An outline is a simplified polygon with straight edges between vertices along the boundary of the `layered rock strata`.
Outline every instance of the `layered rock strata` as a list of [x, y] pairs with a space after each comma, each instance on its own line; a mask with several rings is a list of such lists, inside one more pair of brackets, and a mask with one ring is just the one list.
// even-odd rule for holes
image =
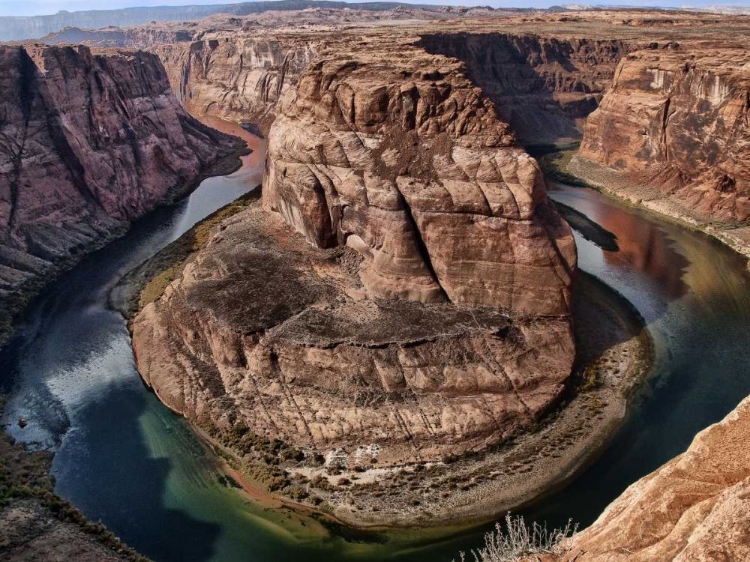
[[632, 485], [610, 505], [593, 525], [572, 539], [571, 551], [565, 560], [588, 561], [627, 562], [745, 560], [750, 559], [750, 461], [750, 397], [746, 399], [723, 420], [698, 434], [686, 452]]
[[262, 439], [282, 439], [286, 444], [312, 453], [346, 456], [351, 466], [376, 460], [379, 467], [429, 461], [484, 448], [530, 426], [556, 401], [570, 374], [574, 353], [569, 314], [570, 277], [576, 261], [572, 232], [546, 201], [544, 182], [536, 162], [514, 144], [510, 128], [497, 118], [493, 104], [465, 77], [461, 63], [404, 45], [386, 48], [374, 45], [363, 54], [330, 55], [313, 63], [283, 99], [271, 130], [262, 209], [255, 207], [225, 223], [204, 250], [200, 251], [161, 297], [142, 311], [133, 324], [133, 342], [140, 372], [167, 405], [191, 419], [228, 432], [239, 425]]
[[495, 104], [502, 119], [511, 125], [521, 141], [527, 144], [540, 144], [580, 139], [582, 126], [587, 116], [598, 107], [600, 100], [611, 84], [618, 61], [634, 47], [622, 40], [608, 40], [500, 33], [461, 33], [423, 34], [418, 44], [430, 52], [457, 58], [465, 63], [471, 78]]
[[461, 63], [405, 46], [400, 55], [375, 51], [371, 56], [331, 56], [318, 61], [301, 77], [298, 87], [284, 98], [271, 131], [263, 199], [265, 208], [280, 214], [315, 246], [349, 245], [363, 255], [360, 277], [369, 297], [492, 306], [509, 312], [537, 315], [565, 315], [568, 311], [570, 274], [575, 262], [575, 249], [569, 229], [547, 202], [543, 177], [536, 161], [514, 145], [512, 130], [497, 117], [495, 106], [465, 77]]
[[94, 54], [87, 47], [0, 46], [0, 240], [0, 297], [8, 311], [12, 300], [28, 285], [36, 283], [59, 263], [98, 244], [199, 177], [205, 167], [236, 148], [234, 139], [205, 127], [184, 112], [171, 91], [164, 69], [155, 55], [144, 53], [113, 52]]
[[192, 114], [212, 116], [235, 121], [253, 123], [266, 132], [275, 116], [275, 106], [281, 96], [294, 86], [298, 77], [315, 56], [320, 40], [269, 38], [258, 39], [245, 35], [240, 37], [202, 40], [186, 44], [180, 43], [153, 47], [165, 65], [174, 91], [177, 97]]
[[[664, 196], [681, 207], [685, 213], [700, 219], [727, 222], [746, 222], [750, 216], [750, 131], [748, 117], [750, 106], [750, 57], [746, 49], [703, 46], [666, 45], [661, 48], [637, 51], [620, 62], [612, 87], [597, 110], [589, 116], [579, 155], [586, 159], [616, 170], [636, 183], [658, 188]], [[654, 198], [644, 194], [644, 199]]]

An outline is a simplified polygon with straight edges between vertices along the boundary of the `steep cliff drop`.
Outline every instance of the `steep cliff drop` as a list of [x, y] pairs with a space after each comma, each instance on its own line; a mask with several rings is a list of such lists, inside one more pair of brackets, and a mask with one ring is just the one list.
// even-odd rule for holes
[[0, 229], [0, 300], [4, 317], [0, 320], [7, 329], [12, 315], [55, 271], [122, 231], [132, 221], [188, 187], [199, 178], [208, 166], [238, 149], [236, 139], [207, 128], [188, 115], [173, 96], [163, 67], [155, 55], [142, 52], [94, 52], [84, 47], [0, 46]]
[[[571, 231], [547, 201], [543, 178], [536, 162], [515, 145], [511, 129], [497, 117], [494, 105], [467, 79], [459, 61], [426, 53], [407, 42], [386, 46], [377, 37], [357, 54], [335, 51], [316, 59], [280, 101], [270, 135], [262, 202], [226, 221], [205, 248], [192, 258], [161, 298], [146, 306], [133, 323], [133, 342], [140, 373], [169, 407], [191, 419], [244, 458], [271, 488], [304, 500], [305, 481], [341, 493], [332, 510], [351, 523], [412, 521], [416, 518], [449, 519], [471, 510], [468, 500], [456, 511], [435, 494], [425, 494], [421, 508], [399, 483], [400, 473], [430, 467], [443, 472], [451, 460], [486, 448], [531, 427], [558, 399], [571, 373], [574, 352], [569, 309], [571, 275], [577, 262]], [[378, 478], [377, 487], [391, 490], [386, 498], [358, 485], [356, 494], [368, 496], [364, 510], [347, 505], [349, 480], [335, 477], [339, 470], [356, 470], [364, 479]]]
[[281, 33], [273, 36], [257, 38], [245, 36], [199, 40], [188, 44], [182, 43], [155, 46], [153, 50], [158, 54], [168, 71], [170, 81], [178, 98], [192, 114], [213, 116], [234, 121], [252, 123], [266, 133], [275, 115], [275, 104], [288, 89], [294, 86], [299, 76], [315, 56], [322, 39], [319, 34], [315, 39], [306, 40], [298, 35], [286, 37]]
[[659, 212], [693, 223], [747, 223], [750, 213], [750, 129], [748, 123], [750, 88], [749, 56], [746, 49], [730, 46], [715, 48], [709, 45], [666, 42], [628, 55], [619, 65], [612, 87], [597, 110], [588, 117], [578, 159], [573, 162], [571, 170], [600, 184], [607, 183], [616, 185], [615, 192]]
[[501, 118], [510, 124], [521, 142], [527, 145], [553, 144], [580, 140], [585, 119], [596, 107], [610, 86], [618, 61], [634, 47], [627, 41], [560, 37], [525, 34], [461, 32], [457, 33], [423, 34], [418, 44], [427, 51], [457, 58], [465, 63], [470, 77], [496, 105]]
[[649, 475], [634, 483], [608, 507], [594, 524], [571, 540], [571, 553], [565, 557], [566, 562], [619, 562], [749, 560], [750, 556], [750, 459], [750, 398], [747, 398], [722, 421], [699, 433], [687, 451]]

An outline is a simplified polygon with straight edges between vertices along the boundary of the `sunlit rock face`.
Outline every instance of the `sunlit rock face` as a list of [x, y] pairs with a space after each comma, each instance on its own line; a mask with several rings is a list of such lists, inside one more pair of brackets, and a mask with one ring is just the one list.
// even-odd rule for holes
[[227, 430], [243, 424], [255, 435], [326, 454], [339, 448], [353, 455], [360, 445], [376, 448], [378, 467], [436, 460], [484, 448], [529, 428], [557, 401], [570, 375], [574, 354], [568, 302], [576, 254], [571, 231], [546, 200], [545, 183], [535, 160], [514, 144], [513, 132], [498, 116], [494, 105], [467, 79], [460, 61], [426, 53], [407, 41], [390, 43], [377, 38], [355, 52], [342, 43], [315, 60], [276, 105], [277, 117], [271, 128], [262, 202], [226, 221], [157, 301], [149, 305], [135, 318], [133, 342], [141, 374], [167, 405], [193, 420]]
[[299, 76], [316, 54], [319, 47], [320, 39], [307, 41], [304, 37], [276, 38], [266, 37], [256, 38], [249, 34], [245, 33], [238, 36], [153, 46], [151, 50], [157, 53], [167, 69], [170, 81], [177, 97], [192, 114], [213, 116], [240, 122], [253, 123], [266, 132], [274, 118], [277, 102], [283, 94], [295, 85]]
[[547, 203], [544, 181], [536, 161], [514, 145], [513, 132], [497, 115], [495, 107], [465, 76], [461, 63], [407, 46], [399, 52], [383, 50], [364, 55], [324, 57], [303, 74], [296, 89], [284, 96], [271, 131], [263, 199], [265, 208], [278, 213], [317, 247], [348, 245], [364, 255], [359, 275], [370, 297], [491, 306], [519, 314], [567, 314], [571, 271], [575, 265], [575, 250], [570, 230]]
[[204, 127], [184, 111], [173, 95], [163, 67], [154, 54], [110, 51], [96, 54], [84, 47], [3, 46], [0, 51], [0, 298], [12, 297], [24, 284], [36, 282], [40, 275], [55, 264], [85, 250], [125, 228], [129, 222], [157, 206], [172, 193], [197, 178], [203, 168], [234, 148], [234, 139]]
[[716, 49], [700, 45], [675, 46], [667, 45], [660, 48], [637, 51], [620, 62], [612, 87], [597, 110], [588, 117], [580, 153], [585, 158], [628, 174], [633, 180], [661, 188], [675, 201], [698, 216], [714, 220], [738, 222], [747, 221], [750, 216], [750, 130], [748, 123], [750, 91], [750, 56], [747, 51], [734, 48]]
[[564, 560], [613, 562], [626, 561], [689, 561], [750, 560], [750, 460], [747, 453], [750, 445], [750, 398], [747, 398], [723, 420], [698, 434], [686, 452], [633, 484], [607, 508], [593, 525], [572, 539], [570, 553]]

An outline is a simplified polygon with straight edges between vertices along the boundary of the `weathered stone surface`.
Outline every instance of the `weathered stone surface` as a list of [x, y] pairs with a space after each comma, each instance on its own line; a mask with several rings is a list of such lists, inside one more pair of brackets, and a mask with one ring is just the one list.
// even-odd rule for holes
[[296, 89], [283, 98], [269, 137], [269, 150], [263, 198], [265, 208], [279, 213], [312, 243], [320, 247], [347, 245], [364, 255], [359, 275], [370, 298], [401, 298], [429, 303], [448, 300], [458, 304], [483, 305], [531, 315], [563, 315], [568, 313], [570, 274], [575, 265], [575, 248], [570, 230], [546, 201], [544, 180], [536, 161], [514, 145], [514, 137], [509, 127], [497, 117], [495, 106], [466, 78], [461, 63], [405, 44], [389, 49], [375, 42], [355, 55], [348, 53], [326, 55], [303, 74]]
[[191, 419], [227, 430], [242, 424], [267, 440], [280, 439], [293, 446], [325, 453], [340, 447], [352, 454], [359, 445], [377, 445], [378, 466], [433, 460], [485, 447], [533, 423], [555, 401], [569, 375], [574, 353], [568, 316], [513, 318], [491, 307], [462, 308], [448, 303], [427, 305], [400, 300], [366, 300], [356, 272], [360, 258], [352, 248], [319, 249], [309, 244], [274, 213], [263, 212], [259, 204], [225, 222], [206, 248], [198, 253], [160, 299], [146, 307], [133, 322], [133, 344], [141, 374], [168, 406]]
[[603, 94], [609, 88], [618, 62], [633, 47], [624, 41], [581, 38], [464, 31], [457, 33], [423, 34], [418, 44], [430, 52], [457, 58], [466, 64], [469, 76], [496, 105], [500, 117], [511, 125], [521, 141], [534, 145], [580, 139], [582, 127], [586, 117], [597, 108]]
[[0, 259], [0, 299], [11, 298], [24, 284], [35, 280], [55, 264], [96, 244], [164, 201], [167, 196], [197, 178], [204, 167], [234, 148], [234, 139], [207, 128], [185, 113], [171, 92], [163, 66], [154, 55], [146, 53], [109, 52], [95, 55], [87, 47], [0, 46]]
[[750, 559], [750, 421], [750, 397], [746, 399], [722, 421], [698, 434], [686, 452], [632, 485], [610, 505], [593, 525], [572, 539], [572, 550], [565, 560], [615, 562], [621, 561], [636, 562], [738, 561]]
[[315, 55], [322, 36], [315, 41], [307, 41], [302, 38], [289, 39], [270, 37], [258, 39], [249, 34], [238, 37], [215, 39], [207, 39], [186, 44], [182, 43], [158, 46], [153, 48], [165, 64], [173, 88], [178, 98], [190, 112], [196, 115], [207, 115], [242, 122], [251, 122], [267, 130], [275, 115], [275, 106], [281, 95], [296, 84], [296, 80]]
[[262, 204], [225, 222], [207, 247], [198, 253], [160, 299], [144, 308], [133, 323], [133, 343], [140, 372], [166, 404], [189, 418], [225, 430], [242, 425], [265, 439], [277, 438], [294, 447], [326, 453], [340, 448], [352, 453], [360, 446], [376, 446], [379, 467], [434, 460], [484, 448], [530, 426], [557, 400], [570, 374], [574, 353], [569, 314], [569, 289], [576, 256], [571, 232], [547, 201], [543, 177], [535, 160], [515, 146], [511, 128], [497, 117], [494, 105], [466, 77], [459, 61], [427, 53], [407, 42], [388, 46], [377, 38], [354, 53], [332, 49], [309, 66], [279, 103], [270, 135]]
[[642, 50], [628, 56], [620, 63], [612, 87], [603, 99], [599, 109], [589, 116], [579, 155], [625, 173], [635, 181], [660, 188], [674, 201], [700, 218], [729, 222], [743, 222], [750, 218], [750, 133], [747, 114], [750, 109], [750, 60], [747, 50], [732, 47], [716, 48], [699, 44], [674, 46], [667, 44], [658, 49]]

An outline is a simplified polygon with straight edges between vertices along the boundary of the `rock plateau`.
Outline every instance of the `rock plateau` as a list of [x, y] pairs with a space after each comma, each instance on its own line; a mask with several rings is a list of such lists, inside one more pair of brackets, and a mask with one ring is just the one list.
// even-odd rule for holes
[[569, 312], [569, 291], [576, 253], [570, 230], [546, 200], [544, 181], [536, 162], [513, 144], [513, 134], [456, 61], [404, 45], [394, 48], [372, 45], [366, 54], [340, 53], [319, 57], [301, 76], [295, 88], [284, 95], [271, 131], [262, 204], [236, 216], [191, 260], [161, 298], [145, 308], [134, 322], [134, 348], [141, 373], [166, 404], [190, 418], [228, 431], [240, 424], [265, 440], [277, 438], [312, 455], [344, 451], [353, 467], [363, 449], [383, 467], [428, 461], [487, 447], [533, 423], [556, 401], [571, 371], [573, 351]]

